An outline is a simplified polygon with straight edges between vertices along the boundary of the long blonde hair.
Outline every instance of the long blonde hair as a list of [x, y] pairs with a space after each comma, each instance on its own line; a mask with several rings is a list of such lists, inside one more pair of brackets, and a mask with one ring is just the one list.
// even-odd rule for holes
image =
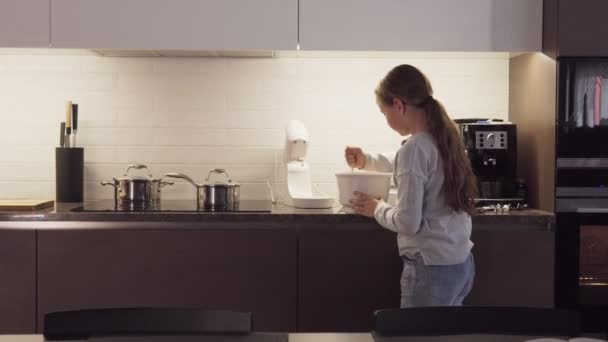
[[404, 103], [424, 109], [427, 127], [428, 131], [433, 138], [442, 160], [444, 175], [443, 192], [447, 205], [456, 211], [465, 211], [472, 215], [474, 211], [474, 199], [478, 193], [477, 182], [471, 166], [470, 160], [466, 154], [464, 144], [456, 125], [447, 114], [443, 105], [433, 97], [433, 91], [430, 83], [426, 76], [416, 68], [410, 65], [399, 65], [390, 71], [380, 83], [375, 92], [378, 100], [383, 104], [388, 106], [392, 105], [394, 99], [399, 99]]

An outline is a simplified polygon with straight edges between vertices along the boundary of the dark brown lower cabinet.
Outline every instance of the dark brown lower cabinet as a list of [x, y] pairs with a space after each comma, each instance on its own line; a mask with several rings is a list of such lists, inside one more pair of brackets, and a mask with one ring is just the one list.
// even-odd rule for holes
[[475, 284], [472, 291], [465, 301], [465, 305], [497, 306], [554, 307], [554, 233], [549, 231], [521, 230], [514, 228], [506, 230], [473, 230], [472, 239], [475, 245], [473, 249], [476, 268]]
[[0, 234], [0, 334], [34, 334], [36, 327], [36, 234], [35, 230], [1, 229]]
[[[402, 264], [398, 254], [395, 234], [382, 230], [330, 230], [321, 231], [307, 230], [299, 233], [298, 329], [305, 332], [322, 331], [369, 331], [373, 329], [373, 312], [379, 309], [399, 306], [400, 289], [399, 282]], [[465, 301], [465, 305], [553, 307], [554, 232], [515, 227], [474, 229], [472, 236], [476, 269], [474, 288]]]
[[[0, 333], [29, 333], [42, 331], [44, 314], [53, 311], [90, 308], [158, 306], [163, 307], [204, 307], [254, 312], [254, 329], [261, 331], [344, 332], [369, 331], [373, 329], [375, 309], [399, 307], [401, 262], [394, 233], [374, 225], [362, 227], [338, 227], [312, 226], [289, 229], [87, 229], [43, 230], [35, 231], [0, 230]], [[521, 306], [553, 306], [553, 276], [554, 234], [550, 232], [514, 226], [495, 229], [474, 227], [472, 236], [476, 266], [475, 286], [464, 304], [470, 305]]]
[[396, 234], [378, 227], [377, 229], [354, 230], [344, 229], [302, 229], [299, 234], [298, 247], [298, 330], [304, 332], [372, 331], [374, 324], [373, 311], [380, 309], [400, 306], [400, 288], [399, 284], [401, 265], [396, 242]]
[[259, 331], [296, 331], [297, 248], [295, 231], [286, 229], [266, 230], [155, 229], [145, 230], [92, 230], [38, 231], [38, 332], [42, 331], [44, 314], [53, 311], [92, 308], [123, 307], [203, 307], [254, 312], [254, 328]]

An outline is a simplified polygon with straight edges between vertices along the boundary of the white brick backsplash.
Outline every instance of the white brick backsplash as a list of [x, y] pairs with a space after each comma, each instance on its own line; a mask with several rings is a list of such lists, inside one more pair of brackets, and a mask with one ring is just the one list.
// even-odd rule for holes
[[174, 58], [167, 62], [167, 59], [150, 58], [154, 61], [154, 73], [163, 76], [168, 79], [174, 79], [178, 80], [184, 76], [197, 75], [202, 79], [215, 80], [220, 80], [225, 76], [227, 60], [218, 58]]
[[115, 156], [114, 163], [123, 165], [124, 170], [129, 164], [138, 164], [151, 165], [154, 161], [157, 156], [157, 150], [155, 148], [147, 146], [119, 146], [114, 148], [115, 150]]
[[121, 71], [120, 75], [134, 73], [144, 74], [146, 73], [151, 74], [154, 70], [154, 58], [125, 58], [117, 57], [115, 58], [81, 58], [81, 70], [84, 72], [114, 72]]
[[117, 163], [117, 155], [115, 147], [103, 146], [87, 146], [86, 151], [84, 155], [84, 160], [85, 164]]
[[[271, 181], [279, 197], [285, 198], [286, 171], [283, 156], [286, 123], [292, 119], [303, 120], [309, 131], [310, 139], [307, 159], [311, 166], [311, 179], [320, 191], [336, 197], [335, 172], [348, 170], [342, 156], [346, 145], [359, 146], [368, 152], [397, 151], [403, 138], [390, 129], [375, 103], [374, 90], [381, 78], [395, 65], [407, 63], [415, 65], [425, 72], [433, 84], [436, 98], [443, 102], [453, 118], [480, 116], [508, 119], [508, 54], [441, 54], [425, 53], [373, 55], [362, 57], [346, 53], [339, 58], [326, 54], [292, 54], [285, 58], [110, 58], [74, 50], [55, 54], [42, 51], [11, 49], [0, 51], [0, 103], [2, 107], [0, 133], [0, 198], [54, 198], [54, 150], [58, 143], [59, 123], [64, 120], [65, 100], [71, 100], [79, 105], [80, 118], [78, 144], [85, 147], [85, 199], [113, 198], [113, 188], [100, 186], [99, 181], [121, 176], [132, 163], [147, 164], [156, 178], [170, 171], [185, 173], [201, 183], [211, 168], [225, 168], [233, 179], [241, 184], [241, 197], [247, 199], [270, 198], [266, 182]], [[193, 185], [176, 180], [176, 184], [163, 190], [163, 199], [193, 199], [195, 192]]]
[[34, 181], [38, 182], [43, 181], [53, 181], [55, 173], [54, 167], [54, 163], [33, 163], [31, 164], [4, 164], [0, 165], [0, 181]]
[[250, 110], [234, 111], [230, 110], [217, 115], [204, 116], [199, 113], [193, 114], [196, 115], [197, 120], [192, 120], [192, 122], [197, 121], [199, 122], [200, 126], [219, 129], [220, 128], [251, 129], [266, 129], [270, 128], [274, 129], [283, 130], [287, 120], [282, 120], [283, 113], [279, 110]]
[[262, 80], [254, 79], [250, 80], [242, 79], [238, 79], [233, 81], [228, 82], [226, 86], [227, 90], [227, 97], [226, 99], [227, 109], [232, 111], [241, 110], [276, 110], [281, 108], [283, 95], [278, 91], [273, 91], [267, 87], [264, 87]]
[[268, 187], [266, 182], [262, 183], [245, 183], [241, 185], [241, 198], [246, 199], [271, 199], [270, 191]]
[[232, 59], [226, 59], [226, 68], [228, 72], [225, 76], [227, 79], [234, 80], [269, 80], [273, 79], [277, 80], [294, 79], [297, 77], [299, 72], [297, 59], [292, 59], [288, 58], [282, 59], [270, 59], [248, 58], [234, 58]]
[[150, 112], [154, 110], [154, 92], [144, 89], [136, 89], [127, 91], [123, 90], [118, 90], [115, 92], [105, 94], [104, 99], [112, 109], [119, 110], [131, 110], [133, 111], [138, 110], [144, 112]]
[[225, 140], [223, 143], [224, 146], [232, 146], [234, 147], [239, 146], [262, 147], [282, 147], [285, 139], [285, 134], [283, 129], [232, 129], [226, 131]]
[[81, 146], [107, 146], [111, 145], [122, 146], [126, 145], [131, 146], [147, 146], [153, 144], [155, 139], [155, 136], [159, 129], [153, 128], [144, 128], [140, 127], [136, 128], [105, 128], [83, 127], [78, 130], [77, 143]]
[[108, 72], [105, 73], [95, 72], [96, 73], [88, 72], [76, 74], [73, 81], [79, 89], [90, 91], [110, 91], [116, 87], [116, 74]]
[[0, 181], [0, 190], [3, 199], [53, 199], [55, 192], [55, 186], [54, 182], [26, 181], [20, 181], [13, 180], [9, 181]]
[[[188, 112], [194, 110], [201, 112], [201, 113], [210, 112], [224, 111], [226, 107], [226, 96], [220, 92], [217, 88], [207, 87], [206, 88], [184, 89], [180, 91], [173, 89], [167, 90], [155, 96], [154, 101], [156, 105], [156, 110], [166, 115], [173, 116], [180, 112]], [[179, 122], [179, 116], [174, 119]]]
[[27, 71], [45, 72], [47, 71], [51, 71], [67, 73], [76, 73], [80, 71], [83, 60], [80, 56], [48, 56], [26, 55], [0, 55], [0, 64], [7, 70], [11, 70], [20, 72]]
[[128, 164], [123, 165], [121, 164], [84, 164], [84, 182], [90, 182], [109, 181], [114, 178], [118, 178], [123, 175], [126, 171]]
[[[0, 143], [1, 148], [0, 153], [0, 164], [25, 163], [54, 163], [55, 146], [19, 146], [12, 142], [7, 143]], [[56, 132], [60, 132], [58, 128]]]
[[168, 128], [160, 130], [157, 130], [156, 135], [154, 138], [154, 145], [163, 146], [215, 146], [220, 147], [226, 145], [227, 135], [228, 134], [226, 130], [210, 130], [194, 128], [188, 128]]
[[93, 182], [86, 182], [85, 180], [84, 185], [83, 194], [84, 200], [110, 199], [114, 199], [114, 189], [110, 186], [101, 186], [99, 181]]
[[9, 149], [15, 146], [57, 146], [59, 143], [59, 132], [60, 128], [59, 125], [51, 127], [30, 127], [27, 125], [4, 125], [0, 127], [0, 145], [4, 149]]
[[213, 164], [221, 166], [224, 165], [273, 165], [275, 161], [274, 158], [276, 151], [275, 149], [262, 148], [234, 147], [199, 147], [181, 146], [179, 147], [156, 147], [151, 150], [151, 158], [150, 162], [156, 164]]

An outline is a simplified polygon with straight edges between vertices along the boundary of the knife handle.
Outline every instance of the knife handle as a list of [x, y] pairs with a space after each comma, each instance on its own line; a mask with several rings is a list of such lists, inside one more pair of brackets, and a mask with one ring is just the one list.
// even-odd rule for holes
[[65, 136], [66, 124], [65, 122], [61, 122], [60, 127], [60, 147], [64, 147], [65, 143]]
[[70, 134], [69, 131], [71, 131], [72, 123], [72, 101], [68, 101], [67, 100], [65, 110], [67, 111], [65, 112], [66, 118], [66, 132], [69, 132], [66, 134]]
[[72, 104], [72, 128], [74, 132], [78, 129], [78, 104]]

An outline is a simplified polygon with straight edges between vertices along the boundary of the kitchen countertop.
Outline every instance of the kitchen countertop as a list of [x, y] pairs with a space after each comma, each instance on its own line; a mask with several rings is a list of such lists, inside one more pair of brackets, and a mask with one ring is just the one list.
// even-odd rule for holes
[[[9, 222], [52, 222], [56, 221], [71, 222], [135, 222], [178, 223], [221, 223], [280, 224], [284, 223], [307, 224], [350, 224], [358, 226], [378, 225], [373, 219], [354, 214], [349, 209], [338, 206], [330, 209], [299, 209], [280, 204], [272, 205], [272, 212], [243, 212], [239, 213], [227, 212], [86, 212], [71, 211], [83, 203], [61, 203], [52, 208], [31, 212], [0, 212], [0, 227], [5, 226]], [[513, 210], [508, 213], [500, 213], [488, 212], [475, 214], [472, 219], [474, 226], [498, 225], [506, 227], [517, 225], [522, 226], [531, 226], [550, 231], [555, 221], [553, 213], [534, 209]]]

